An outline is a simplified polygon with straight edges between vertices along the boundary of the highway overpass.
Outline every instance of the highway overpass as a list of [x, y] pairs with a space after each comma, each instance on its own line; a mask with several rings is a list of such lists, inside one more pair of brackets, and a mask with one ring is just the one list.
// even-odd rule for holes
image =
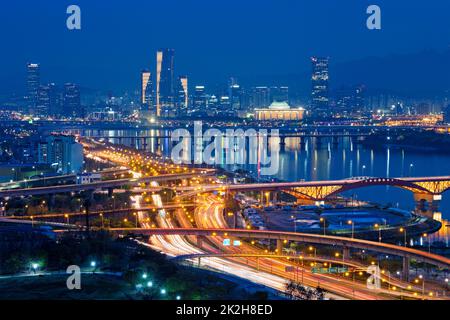
[[261, 239], [276, 240], [281, 244], [284, 240], [315, 244], [333, 246], [337, 246], [343, 248], [344, 250], [355, 249], [365, 250], [402, 257], [407, 262], [409, 267], [409, 260], [413, 259], [445, 269], [450, 269], [450, 259], [445, 257], [410, 248], [390, 244], [350, 238], [341, 237], [289, 232], [258, 230], [232, 229], [208, 229], [186, 228], [175, 228], [171, 229], [163, 228], [113, 228], [109, 230], [114, 233], [123, 234], [155, 235], [210, 236], [233, 237], [255, 239]]
[[0, 197], [4, 198], [9, 197], [33, 196], [40, 195], [44, 195], [62, 193], [86, 191], [91, 191], [95, 190], [116, 188], [124, 186], [137, 186], [143, 183], [175, 181], [173, 180], [188, 179], [199, 175], [206, 176], [211, 175], [216, 171], [210, 170], [204, 170], [200, 172], [172, 174], [164, 174], [141, 178], [125, 179], [109, 180], [85, 184], [76, 184], [56, 186], [32, 188], [5, 190], [0, 190]]

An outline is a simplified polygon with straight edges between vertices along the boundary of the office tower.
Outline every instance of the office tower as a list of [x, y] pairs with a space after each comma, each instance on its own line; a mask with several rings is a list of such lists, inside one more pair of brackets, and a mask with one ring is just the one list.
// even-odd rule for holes
[[177, 114], [183, 114], [183, 115], [187, 114], [188, 110], [189, 97], [188, 94], [189, 94], [188, 89], [188, 80], [187, 76], [180, 76], [178, 77], [177, 86], [177, 102], [176, 104]]
[[215, 95], [210, 95], [207, 104], [208, 104], [207, 113], [208, 115], [213, 116], [214, 116], [220, 113], [221, 112], [219, 112], [221, 108], [218, 97]]
[[51, 83], [46, 86], [48, 86], [49, 104], [49, 114], [53, 116], [60, 116], [63, 112], [61, 92], [60, 88], [54, 83]]
[[220, 107], [220, 112], [218, 113], [228, 116], [234, 116], [235, 114], [232, 109], [231, 106], [230, 96], [221, 96], [219, 101]]
[[38, 92], [38, 97], [36, 107], [37, 114], [42, 116], [51, 115], [55, 116], [56, 115], [60, 115], [61, 111], [61, 101], [60, 92], [57, 86], [53, 83], [48, 84], [40, 86]]
[[162, 49], [157, 51], [157, 56], [156, 58], [157, 62], [156, 71], [156, 108], [157, 116], [162, 116], [164, 117], [169, 116], [173, 113], [174, 109], [174, 49]]
[[63, 114], [68, 117], [74, 117], [82, 115], [81, 104], [80, 92], [79, 87], [75, 84], [69, 83], [64, 84], [63, 105], [64, 110]]
[[195, 89], [193, 97], [193, 102], [192, 111], [195, 112], [205, 112], [207, 108], [208, 104], [208, 96], [206, 95], [205, 88], [204, 86], [195, 86]]
[[231, 108], [234, 112], [238, 112], [241, 111], [242, 107], [242, 94], [241, 87], [236, 83], [235, 83], [230, 86], [229, 90], [229, 94], [231, 106]]
[[283, 86], [279, 87], [271, 87], [270, 90], [270, 103], [277, 102], [284, 102], [288, 103], [289, 101], [289, 88], [286, 86]]
[[419, 103], [419, 104], [415, 106], [415, 108], [416, 114], [421, 115], [427, 115], [431, 113], [432, 109], [431, 105], [428, 103]]
[[38, 91], [37, 101], [35, 110], [36, 110], [37, 115], [41, 116], [45, 116], [49, 114], [50, 112], [50, 86], [48, 85], [40, 85]]
[[35, 63], [27, 63], [27, 96], [28, 108], [30, 113], [34, 113], [38, 98], [38, 94], [40, 83], [40, 65]]
[[252, 88], [250, 96], [250, 106], [253, 108], [264, 108], [270, 105], [271, 101], [270, 93], [270, 89], [267, 87], [260, 86], [262, 87], [256, 87]]
[[364, 100], [364, 86], [343, 86], [337, 90], [336, 95], [336, 112], [341, 113], [359, 114], [365, 111]]
[[75, 141], [75, 136], [55, 134], [46, 137], [44, 141], [40, 142], [38, 146], [38, 163], [45, 163], [49, 164], [56, 169], [57, 172], [63, 174], [81, 173], [83, 166], [83, 146]]
[[328, 113], [329, 111], [329, 58], [319, 57], [311, 57], [312, 65], [312, 111], [318, 114]]
[[147, 70], [143, 70], [141, 73], [141, 106], [142, 110], [146, 110], [149, 111], [153, 108], [152, 81], [151, 76], [151, 72]]

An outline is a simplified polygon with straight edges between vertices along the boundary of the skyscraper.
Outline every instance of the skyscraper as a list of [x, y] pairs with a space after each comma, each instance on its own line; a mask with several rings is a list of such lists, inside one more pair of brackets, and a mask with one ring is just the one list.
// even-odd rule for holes
[[347, 113], [352, 114], [360, 114], [365, 111], [364, 100], [364, 86], [360, 85], [356, 86], [343, 86], [337, 90], [336, 95], [336, 112], [343, 114]]
[[329, 77], [329, 57], [311, 57], [312, 65], [312, 111], [318, 114], [329, 113], [329, 83], [328, 85]]
[[187, 76], [180, 76], [178, 77], [177, 86], [177, 113], [180, 114], [187, 114], [188, 105], [189, 101], [188, 90], [188, 80]]
[[63, 112], [62, 108], [62, 104], [61, 89], [54, 83], [50, 83], [49, 85], [48, 83], [49, 91], [49, 114], [52, 115], [59, 115]]
[[141, 73], [141, 104], [142, 110], [145, 110], [150, 111], [153, 107], [153, 100], [152, 87], [151, 72], [147, 70], [143, 70]]
[[195, 90], [193, 98], [193, 112], [205, 112], [208, 104], [208, 96], [206, 95], [205, 88], [204, 86], [195, 86]]
[[46, 85], [39, 85], [38, 96], [36, 106], [36, 110], [39, 115], [60, 115], [62, 110], [61, 109], [61, 102], [60, 91], [55, 83], [50, 83]]
[[70, 83], [66, 83], [64, 86], [63, 102], [64, 108], [64, 115], [68, 117], [73, 117], [82, 115], [81, 105], [80, 92], [79, 87], [75, 84]]
[[250, 106], [253, 108], [264, 108], [270, 105], [271, 101], [270, 100], [270, 91], [268, 87], [262, 86], [260, 87], [256, 87], [252, 88], [251, 93], [251, 99]]
[[28, 103], [28, 111], [33, 114], [38, 101], [38, 94], [40, 83], [40, 65], [35, 63], [27, 63], [27, 95], [26, 99]]
[[163, 116], [165, 117], [173, 115], [175, 110], [174, 87], [174, 49], [161, 49], [157, 51], [157, 55], [156, 60], [157, 60], [156, 73], [156, 110], [157, 116]]
[[50, 86], [48, 85], [40, 85], [38, 90], [38, 94], [36, 106], [36, 112], [41, 116], [48, 115], [50, 111]]
[[241, 92], [241, 88], [238, 83], [234, 83], [230, 86], [229, 90], [229, 94], [231, 105], [232, 110], [236, 113], [240, 111], [241, 111], [241, 97], [242, 99]]
[[289, 101], [289, 87], [285, 86], [281, 86], [279, 87], [270, 87], [270, 103], [277, 102], [284, 102], [288, 103]]

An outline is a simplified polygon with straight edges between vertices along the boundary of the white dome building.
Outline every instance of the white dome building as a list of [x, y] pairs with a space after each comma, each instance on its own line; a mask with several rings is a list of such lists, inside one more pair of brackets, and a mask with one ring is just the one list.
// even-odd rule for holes
[[255, 109], [255, 116], [256, 120], [263, 121], [279, 120], [282, 121], [299, 121], [303, 119], [305, 111], [305, 109], [301, 107], [295, 108], [291, 108], [287, 102], [278, 102], [274, 101], [268, 108]]

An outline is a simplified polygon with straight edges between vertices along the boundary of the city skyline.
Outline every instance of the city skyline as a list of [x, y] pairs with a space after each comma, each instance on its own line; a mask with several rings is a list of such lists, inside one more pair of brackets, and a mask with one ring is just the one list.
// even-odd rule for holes
[[[6, 16], [0, 18], [0, 29], [5, 40], [12, 45], [18, 41], [4, 31], [12, 28], [18, 35], [28, 33], [29, 43], [20, 45], [23, 53], [12, 55], [8, 52], [2, 52], [0, 61], [3, 72], [0, 81], [2, 94], [22, 91], [19, 75], [22, 71], [21, 64], [30, 61], [36, 61], [46, 66], [45, 71], [57, 82], [74, 82], [95, 90], [111, 90], [120, 92], [133, 89], [138, 81], [137, 72], [148, 65], [148, 61], [159, 47], [169, 47], [177, 50], [177, 64], [180, 74], [190, 74], [191, 83], [214, 85], [232, 76], [236, 76], [246, 82], [262, 77], [308, 73], [309, 69], [308, 60], [310, 56], [330, 56], [334, 65], [372, 57], [388, 58], [393, 54], [411, 56], [427, 50], [442, 52], [448, 49], [448, 30], [442, 19], [448, 5], [445, 1], [434, 0], [432, 9], [420, 7], [418, 1], [394, 4], [383, 1], [378, 2], [382, 10], [383, 25], [380, 31], [370, 31], [365, 26], [367, 4], [355, 1], [339, 6], [321, 1], [316, 4], [293, 3], [288, 6], [278, 6], [272, 1], [264, 1], [256, 9], [245, 3], [238, 11], [208, 3], [192, 4], [188, 12], [194, 17], [201, 14], [206, 17], [203, 26], [193, 18], [191, 24], [185, 24], [185, 38], [173, 33], [172, 29], [154, 28], [162, 17], [157, 17], [149, 22], [144, 19], [138, 19], [133, 23], [125, 23], [136, 11], [130, 8], [119, 13], [117, 3], [110, 3], [110, 13], [101, 15], [101, 7], [83, 1], [79, 3], [83, 11], [84, 24], [80, 31], [68, 31], [64, 24], [64, 7], [45, 4], [38, 7], [31, 3], [25, 11], [33, 28], [18, 24]], [[217, 37], [227, 38], [227, 29], [212, 20], [222, 21], [226, 17], [233, 17], [229, 37], [234, 39], [231, 46], [225, 46]], [[271, 23], [271, 16], [297, 17], [295, 27], [292, 22], [284, 22], [279, 25]], [[176, 19], [187, 5], [176, 1], [170, 1], [179, 5], [173, 13], [174, 29], [180, 24]], [[150, 3], [140, 4], [143, 9], [165, 10], [169, 4]], [[43, 9], [49, 12], [46, 24], [39, 19]], [[42, 52], [41, 45], [51, 48], [58, 42], [59, 49]], [[7, 4], [10, 13], [15, 13], [19, 9], [13, 4]], [[189, 47], [189, 41], [196, 35], [202, 35], [194, 40], [195, 47]], [[120, 20], [117, 25], [111, 26], [109, 21], [113, 17]], [[135, 37], [150, 39], [136, 45]], [[328, 22], [325, 26], [319, 23], [322, 14]], [[36, 38], [35, 32], [45, 32], [46, 37]], [[252, 28], [246, 23], [257, 17]], [[84, 75], [89, 70], [94, 71], [94, 77]], [[133, 50], [124, 51], [128, 46], [122, 44], [132, 44]], [[335, 26], [333, 31], [327, 29], [329, 24]], [[254, 15], [245, 16], [253, 8]], [[405, 27], [409, 30], [405, 37], [404, 32]], [[220, 7], [221, 14], [215, 14]], [[248, 38], [253, 39], [245, 44]]]
[[[239, 1], [235, 0], [99, 1], [79, 0], [75, 3], [27, 0], [3, 4], [0, 13], [0, 41], [5, 44], [0, 52], [0, 266], [0, 300], [144, 300], [148, 310], [162, 309], [167, 315], [234, 316], [264, 315], [268, 318], [288, 306], [301, 311], [300, 300], [450, 300], [450, 28], [448, 23], [449, 1], [389, 0], [308, 1], [290, 0]], [[173, 300], [171, 304], [152, 303], [148, 300]], [[281, 308], [273, 300], [286, 300]], [[223, 299], [220, 310], [214, 301]], [[201, 301], [198, 308], [190, 300]]]

